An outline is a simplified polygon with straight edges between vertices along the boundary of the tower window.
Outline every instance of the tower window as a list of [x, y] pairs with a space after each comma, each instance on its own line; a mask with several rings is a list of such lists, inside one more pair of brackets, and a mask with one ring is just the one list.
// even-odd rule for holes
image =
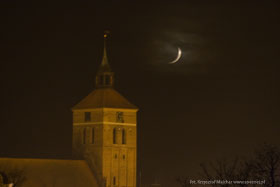
[[116, 121], [122, 123], [124, 122], [123, 113], [124, 112], [116, 112]]
[[123, 155], [123, 160], [125, 160], [125, 155]]
[[86, 144], [86, 140], [87, 130], [85, 127], [83, 130], [83, 144]]
[[95, 140], [95, 130], [96, 129], [92, 128], [91, 139], [91, 143], [94, 144]]
[[113, 185], [116, 185], [116, 177], [114, 175], [113, 180]]
[[110, 83], [110, 77], [111, 76], [107, 75], [105, 77], [105, 85], [109, 85]]
[[85, 112], [85, 122], [91, 121], [91, 112]]
[[99, 84], [102, 85], [104, 81], [104, 79], [103, 75], [100, 75], [99, 78]]
[[122, 129], [122, 144], [126, 144], [126, 133], [125, 129]]
[[115, 154], [115, 159], [117, 159], [117, 154]]
[[115, 127], [113, 130], [113, 144], [116, 144], [117, 141], [116, 140], [117, 136], [116, 138], [116, 132], [117, 134], [116, 129]]

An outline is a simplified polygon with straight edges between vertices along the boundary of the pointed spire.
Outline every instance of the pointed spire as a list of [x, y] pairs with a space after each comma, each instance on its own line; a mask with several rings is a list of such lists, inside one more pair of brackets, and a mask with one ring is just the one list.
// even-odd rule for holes
[[112, 71], [110, 66], [108, 62], [106, 46], [107, 36], [108, 38], [109, 31], [105, 31], [104, 34], [104, 45], [103, 56], [101, 64], [97, 73], [96, 80], [96, 87], [112, 87], [114, 82], [113, 77], [114, 73]]
[[108, 62], [107, 51], [106, 47], [107, 47], [106, 45], [107, 39], [109, 32], [110, 31], [105, 31], [104, 34], [104, 46], [103, 55], [102, 62], [99, 68], [99, 72], [98, 70], [99, 74], [101, 72], [111, 72], [111, 70], [110, 66]]

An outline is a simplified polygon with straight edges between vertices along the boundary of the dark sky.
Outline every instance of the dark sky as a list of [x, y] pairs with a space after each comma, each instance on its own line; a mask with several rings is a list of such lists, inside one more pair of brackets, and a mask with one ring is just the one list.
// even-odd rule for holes
[[[264, 142], [280, 144], [279, 94], [279, 64], [280, 60], [279, 47], [280, 38], [279, 7], [276, 1], [188, 1], [155, 1], [136, 3], [121, 1], [82, 1], [70, 2], [65, 0], [53, 3], [40, 1], [37, 5], [21, 1], [1, 1], [1, 40], [0, 44], [1, 80], [1, 95], [0, 156], [24, 157], [61, 158], [69, 157], [71, 153], [72, 119], [70, 108], [94, 89], [94, 78], [102, 57], [104, 29], [111, 29], [111, 35], [108, 41], [108, 58], [116, 76], [115, 88], [129, 100], [140, 108], [138, 115], [138, 156], [144, 184], [155, 180], [173, 187], [174, 178], [181, 176], [195, 176], [199, 170], [199, 163], [223, 157], [248, 155], [258, 145]], [[181, 47], [183, 55], [178, 63], [170, 65], [168, 62], [175, 60], [177, 47]]]

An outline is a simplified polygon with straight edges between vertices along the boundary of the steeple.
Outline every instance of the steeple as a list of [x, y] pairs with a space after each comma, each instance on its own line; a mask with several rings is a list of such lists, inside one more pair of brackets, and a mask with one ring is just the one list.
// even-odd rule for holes
[[132, 104], [112, 87], [114, 79], [113, 78], [114, 74], [108, 63], [106, 47], [107, 33], [104, 33], [104, 51], [102, 61], [96, 76], [96, 88], [87, 96], [72, 108], [73, 114], [73, 154], [74, 158], [85, 160], [98, 182], [98, 186], [107, 187], [136, 187], [136, 183], [137, 143], [137, 120], [136, 120], [138, 108]]
[[104, 33], [104, 48], [102, 61], [96, 76], [96, 86], [97, 88], [112, 87], [114, 82], [114, 74], [112, 71], [110, 66], [108, 62], [106, 46], [106, 41], [109, 33], [110, 32], [106, 31]]

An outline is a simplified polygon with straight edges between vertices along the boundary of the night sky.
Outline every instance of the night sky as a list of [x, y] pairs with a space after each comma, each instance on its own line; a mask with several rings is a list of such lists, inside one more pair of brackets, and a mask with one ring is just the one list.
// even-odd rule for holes
[[[109, 62], [115, 74], [116, 81], [115, 88], [131, 102], [140, 108], [138, 115], [138, 171], [142, 169], [143, 183], [157, 182], [172, 186], [177, 176], [196, 176], [201, 162], [213, 160], [223, 157], [242, 156], [249, 155], [256, 146], [264, 142], [280, 145], [279, 93], [280, 43], [279, 7], [276, 1], [197, 1], [155, 1], [136, 3], [121, 1], [58, 1], [54, 3], [40, 1], [36, 5], [24, 1], [1, 1], [1, 40], [0, 44], [1, 80], [1, 93], [0, 156], [48, 158], [70, 158], [72, 138], [72, 117], [71, 108], [94, 89], [94, 78], [102, 59], [103, 47], [103, 31], [108, 28], [111, 32], [107, 45]], [[182, 57], [176, 64], [167, 64], [177, 57], [177, 47], [182, 48]]]

